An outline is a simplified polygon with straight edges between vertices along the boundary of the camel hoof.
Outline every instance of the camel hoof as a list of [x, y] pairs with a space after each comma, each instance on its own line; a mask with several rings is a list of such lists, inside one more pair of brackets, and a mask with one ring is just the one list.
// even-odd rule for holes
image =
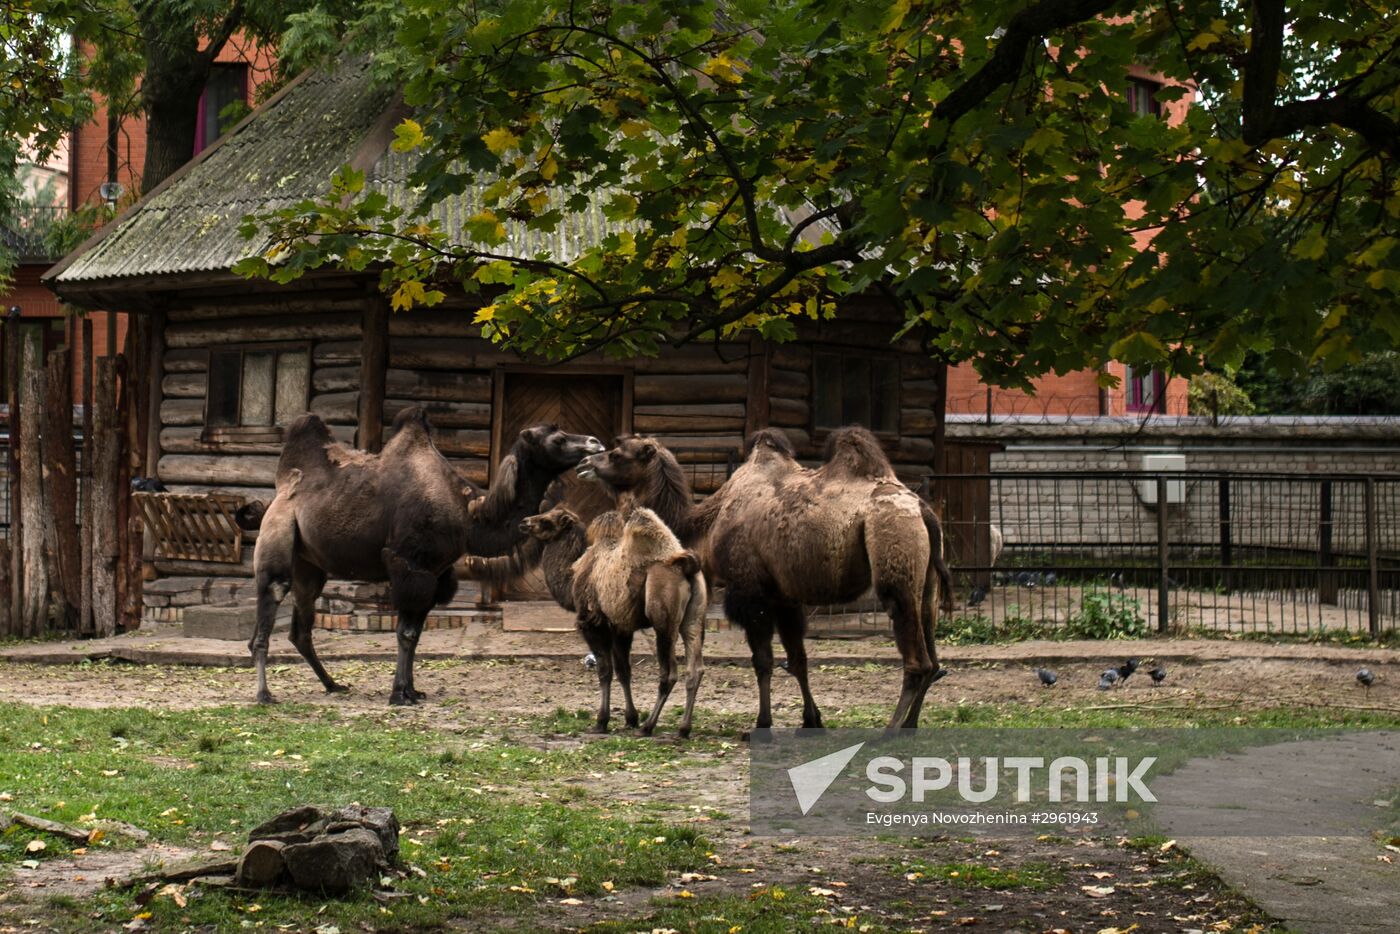
[[272, 705], [278, 703], [268, 691], [262, 691], [257, 694], [256, 699], [256, 703], [259, 705]]
[[405, 691], [406, 696], [410, 697], [415, 701], [426, 699], [428, 695], [426, 692], [415, 689], [409, 689]]
[[402, 693], [393, 693], [388, 701], [391, 706], [413, 706], [418, 704], [418, 700], [410, 695]]
[[585, 731], [589, 734], [598, 735], [605, 735], [610, 732], [607, 724], [596, 724]]
[[750, 731], [745, 731], [740, 734], [741, 741], [753, 744], [768, 744], [773, 742], [773, 734], [770, 727], [757, 727]]
[[349, 686], [334, 682], [325, 686], [326, 693], [347, 693], [351, 690]]
[[629, 728], [637, 728], [640, 723], [639, 717], [632, 717], [626, 718], [625, 725]]
[[640, 728], [640, 735], [648, 737], [652, 736], [656, 725], [652, 723], [648, 723]]
[[679, 728], [678, 733], [678, 737], [681, 739], [688, 739], [691, 734], [691, 728], [688, 726]]

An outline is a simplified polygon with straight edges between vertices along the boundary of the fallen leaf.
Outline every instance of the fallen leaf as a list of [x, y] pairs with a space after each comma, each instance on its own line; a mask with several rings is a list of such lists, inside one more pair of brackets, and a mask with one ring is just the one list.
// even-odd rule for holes
[[45, 841], [37, 838], [30, 840], [26, 846], [25, 851], [30, 853], [42, 851], [47, 848]]
[[1088, 896], [1092, 898], [1103, 898], [1114, 894], [1116, 890], [1113, 886], [1089, 886], [1081, 886], [1081, 890]]
[[89, 832], [87, 839], [89, 845], [94, 844], [105, 838], [105, 832], [101, 829], [94, 829]]

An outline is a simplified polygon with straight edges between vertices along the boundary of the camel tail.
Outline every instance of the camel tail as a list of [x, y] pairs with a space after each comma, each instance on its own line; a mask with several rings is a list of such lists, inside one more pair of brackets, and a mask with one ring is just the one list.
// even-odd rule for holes
[[467, 579], [486, 583], [499, 587], [513, 582], [540, 564], [545, 543], [538, 539], [529, 537], [508, 554], [489, 558], [469, 555], [463, 559], [463, 576]]
[[689, 560], [685, 567], [685, 571], [690, 587], [690, 596], [682, 620], [682, 634], [694, 632], [703, 637], [706, 610], [708, 605], [708, 595], [706, 582], [697, 558], [692, 552], [685, 552]]
[[950, 612], [954, 609], [951, 573], [944, 557], [943, 531], [938, 516], [927, 503], [922, 503], [922, 511], [930, 546], [929, 571], [927, 576], [925, 600], [926, 612], [931, 612], [933, 597], [932, 590], [935, 584], [940, 593], [939, 607], [945, 612]]

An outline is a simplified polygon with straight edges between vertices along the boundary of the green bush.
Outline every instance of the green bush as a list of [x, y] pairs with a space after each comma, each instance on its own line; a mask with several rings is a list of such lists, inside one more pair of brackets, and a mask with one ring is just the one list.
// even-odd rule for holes
[[1093, 589], [1084, 593], [1079, 610], [1068, 617], [1063, 631], [1068, 638], [1092, 639], [1107, 639], [1138, 638], [1147, 635], [1147, 623], [1140, 611], [1140, 603], [1133, 598], [1107, 590]]
[[1188, 395], [1188, 410], [1191, 415], [1224, 416], [1251, 415], [1255, 413], [1255, 406], [1247, 393], [1228, 374], [1208, 372], [1193, 377], [1190, 381]]

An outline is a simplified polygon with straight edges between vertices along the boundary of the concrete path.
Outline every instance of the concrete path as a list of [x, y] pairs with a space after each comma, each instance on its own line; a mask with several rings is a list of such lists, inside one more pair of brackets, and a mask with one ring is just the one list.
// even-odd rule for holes
[[[1235, 660], [1310, 660], [1362, 665], [1400, 665], [1400, 651], [1390, 649], [1189, 639], [1108, 641], [1058, 641], [1036, 640], [1000, 645], [939, 647], [942, 665], [1013, 664], [1060, 664], [1137, 656], [1172, 663]], [[25, 663], [73, 664], [86, 660], [114, 659], [135, 663], [246, 668], [250, 663], [246, 644], [240, 641], [184, 638], [179, 624], [165, 624], [106, 639], [20, 643], [0, 648], [0, 660]], [[462, 628], [429, 630], [423, 634], [418, 653], [419, 660], [462, 658], [535, 659], [557, 661], [576, 659], [586, 651], [575, 633], [503, 631], [499, 625], [472, 622]], [[846, 639], [830, 638], [809, 640], [809, 656], [821, 664], [898, 664], [899, 656], [890, 637], [883, 635]], [[353, 633], [317, 630], [317, 652], [326, 659], [369, 661], [394, 660], [396, 649], [393, 633]], [[710, 663], [749, 663], [750, 653], [741, 631], [723, 630], [706, 634], [705, 656]], [[280, 664], [301, 660], [283, 636], [275, 634], [269, 661]], [[641, 658], [653, 654], [648, 634], [642, 634], [633, 652]]]
[[1376, 934], [1400, 931], [1400, 855], [1386, 850], [1376, 834], [1393, 820], [1400, 787], [1400, 731], [1367, 731], [1280, 743], [1193, 761], [1151, 784], [1163, 804], [1154, 809], [1154, 817], [1190, 853], [1291, 930], [1316, 934]]

